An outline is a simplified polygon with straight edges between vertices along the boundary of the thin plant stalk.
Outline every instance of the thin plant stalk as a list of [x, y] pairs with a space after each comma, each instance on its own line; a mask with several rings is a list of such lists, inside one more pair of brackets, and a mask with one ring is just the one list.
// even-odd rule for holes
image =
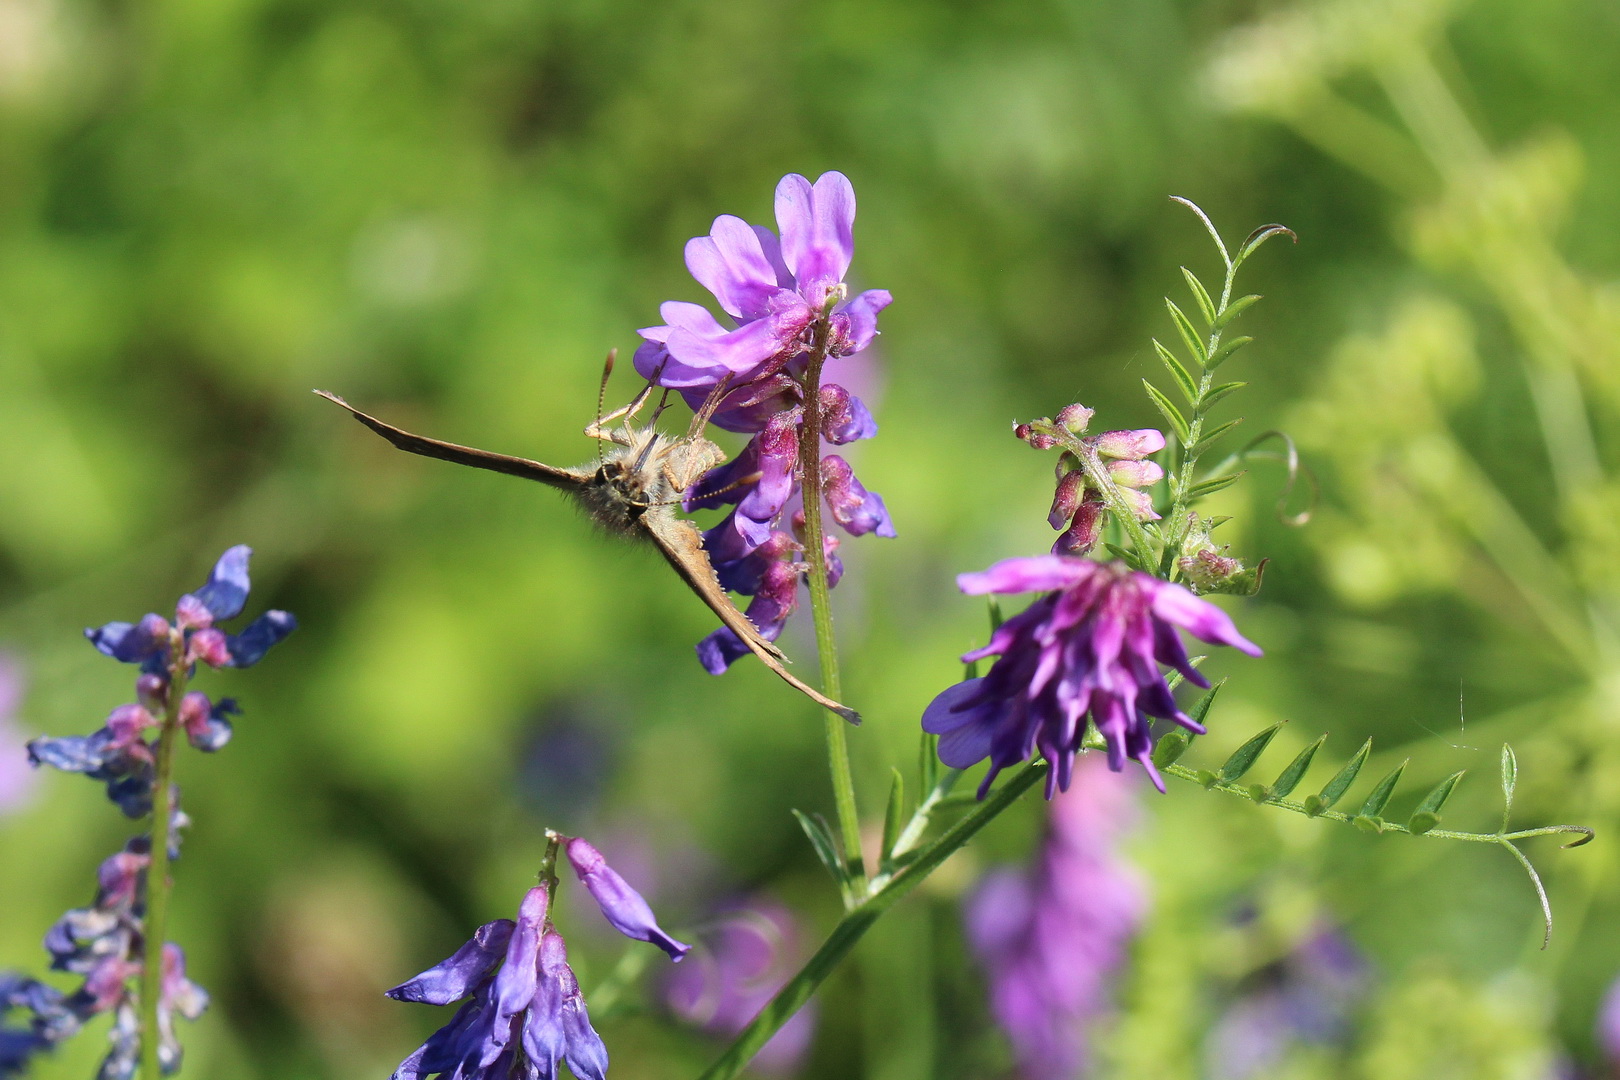
[[[801, 428], [799, 452], [805, 520], [805, 557], [809, 567], [808, 590], [817, 648], [821, 690], [835, 701], [842, 701], [841, 677], [831, 613], [823, 515], [821, 464], [822, 419], [820, 397], [820, 380], [831, 338], [830, 311], [840, 297], [836, 293], [829, 301], [816, 325], [814, 340], [804, 376], [804, 421]], [[865, 876], [858, 815], [846, 734], [846, 721], [830, 711], [824, 715], [824, 729], [843, 858], [849, 875], [852, 895], [859, 895]]]
[[173, 816], [174, 764], [180, 729], [179, 715], [190, 672], [186, 659], [186, 645], [182, 632], [176, 627], [170, 645], [169, 682], [156, 755], [149, 865], [146, 877], [146, 910], [143, 939], [143, 960], [138, 1003], [142, 1080], [161, 1080], [159, 1009], [162, 995], [164, 948], [173, 882], [170, 872], [171, 821]]

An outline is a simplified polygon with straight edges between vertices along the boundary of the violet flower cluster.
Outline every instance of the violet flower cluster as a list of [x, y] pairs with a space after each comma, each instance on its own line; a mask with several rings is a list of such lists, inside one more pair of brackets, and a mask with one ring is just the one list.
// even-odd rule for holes
[[[205, 585], [179, 599], [173, 622], [153, 612], [136, 623], [116, 622], [85, 630], [85, 635], [102, 654], [141, 667], [135, 683], [137, 702], [114, 708], [103, 727], [90, 735], [35, 739], [27, 745], [30, 761], [105, 782], [108, 796], [132, 819], [151, 813], [156, 743], [146, 737], [161, 727], [175, 678], [188, 676], [199, 662], [213, 668], [249, 668], [296, 628], [296, 620], [287, 611], [267, 610], [237, 634], [229, 634], [215, 625], [240, 615], [250, 590], [249, 563], [251, 548], [238, 545], [222, 554]], [[205, 694], [194, 691], [184, 694], [177, 706], [178, 719], [191, 746], [206, 752], [218, 751], [232, 735], [231, 716], [240, 712], [233, 698], [213, 701]]]
[[[712, 932], [707, 933], [691, 961], [672, 971], [663, 986], [663, 999], [670, 1012], [684, 1022], [724, 1038], [736, 1036], [793, 976], [801, 960], [798, 928], [790, 910], [767, 898], [752, 898], [721, 913]], [[751, 1070], [776, 1075], [795, 1073], [809, 1051], [816, 1023], [813, 1000], [794, 1014], [760, 1049], [750, 1063]]]
[[1047, 798], [1069, 787], [1089, 721], [1106, 744], [1109, 766], [1118, 772], [1128, 757], [1141, 763], [1161, 792], [1165, 789], [1152, 760], [1152, 718], [1167, 719], [1201, 735], [1205, 729], [1179, 708], [1158, 665], [1167, 665], [1201, 688], [1210, 683], [1192, 666], [1176, 631], [1178, 627], [1211, 644], [1230, 645], [1257, 657], [1262, 651], [1240, 634], [1225, 613], [1181, 587], [1115, 563], [1051, 554], [1003, 560], [984, 572], [959, 575], [959, 589], [970, 595], [1044, 592], [1026, 610], [1002, 623], [986, 646], [963, 656], [964, 663], [997, 656], [987, 675], [956, 684], [934, 698], [921, 719], [924, 730], [940, 736], [938, 755], [948, 766], [965, 769], [988, 757], [992, 765], [979, 790], [982, 799], [1001, 770], [1039, 753], [1053, 766], [1047, 778]]
[[[444, 1005], [467, 999], [452, 1019], [399, 1065], [391, 1080], [421, 1080], [434, 1075], [453, 1080], [554, 1080], [563, 1061], [579, 1080], [604, 1080], [608, 1063], [607, 1049], [590, 1023], [580, 986], [568, 962], [566, 943], [549, 918], [556, 878], [549, 877], [524, 895], [516, 920], [498, 919], [479, 927], [470, 940], [446, 960], [386, 993], [395, 1000]], [[629, 938], [654, 944], [678, 962], [691, 948], [662, 931], [646, 901], [582, 838], [560, 838], [572, 868], [612, 927]]]
[[[704, 543], [724, 588], [753, 598], [745, 612], [767, 640], [774, 640], [797, 605], [797, 586], [806, 573], [802, 516], [791, 513], [805, 464], [799, 460], [808, 374], [824, 360], [851, 356], [867, 348], [877, 335], [877, 316], [892, 300], [887, 290], [869, 290], [850, 298], [844, 280], [853, 256], [854, 192], [846, 176], [828, 171], [813, 183], [794, 173], [777, 184], [775, 210], [780, 235], [727, 214], [715, 219], [709, 236], [692, 238], [686, 246], [686, 266], [736, 325], [728, 329], [701, 305], [670, 300], [660, 307], [665, 324], [639, 330], [645, 342], [634, 355], [635, 369], [652, 383], [678, 390], [696, 412], [712, 394], [721, 394], [711, 421], [724, 429], [753, 436], [735, 460], [706, 473], [684, 497], [686, 511], [732, 505], [727, 517], [704, 534]], [[820, 458], [819, 477], [829, 515], [849, 535], [896, 534], [881, 497], [863, 487], [845, 458], [833, 453]], [[826, 381], [815, 388], [824, 440], [838, 446], [874, 436], [878, 429], [866, 405], [840, 385]], [[706, 669], [717, 675], [749, 650], [731, 630], [721, 627], [698, 644], [698, 654]], [[835, 538], [825, 537], [830, 584], [840, 575]]]
[[1148, 907], [1137, 873], [1116, 854], [1117, 843], [1133, 818], [1135, 781], [1109, 773], [1099, 760], [1081, 761], [1073, 788], [1052, 801], [1046, 833], [1032, 869], [1003, 868], [988, 873], [969, 896], [964, 913], [969, 943], [988, 973], [991, 1012], [1008, 1037], [1025, 1080], [1069, 1080], [1085, 1074], [1090, 1032], [1108, 1008], [1110, 984]]
[[[137, 702], [115, 708], [102, 728], [90, 735], [35, 739], [26, 746], [31, 763], [80, 773], [105, 784], [109, 798], [131, 819], [153, 814], [159, 742], [164, 725], [172, 723], [196, 749], [212, 752], [222, 748], [233, 733], [229, 717], [239, 711], [229, 698], [214, 702], [202, 692], [184, 692], [172, 699], [199, 662], [215, 668], [251, 666], [296, 627], [291, 614], [269, 610], [236, 635], [215, 625], [241, 613], [250, 589], [247, 546], [226, 550], [203, 587], [179, 599], [174, 622], [152, 613], [137, 623], [118, 622], [85, 631], [88, 639], [105, 655], [141, 666], [136, 681]], [[0, 1028], [0, 1077], [21, 1073], [30, 1058], [78, 1032], [86, 1020], [109, 1012], [113, 1017], [109, 1051], [98, 1072], [98, 1080], [128, 1080], [136, 1074], [142, 1051], [137, 989], [155, 945], [145, 935], [152, 839], [147, 835], [135, 837], [99, 867], [97, 896], [91, 906], [66, 912], [43, 939], [54, 970], [84, 977], [82, 985], [69, 995], [31, 978], [0, 973], [0, 1013], [20, 1011], [29, 1015], [25, 1026]], [[182, 1052], [174, 1031], [174, 1016], [196, 1019], [207, 1006], [208, 995], [186, 977], [183, 950], [164, 942], [157, 1014], [159, 1063], [164, 1075], [179, 1070]], [[189, 824], [176, 792], [169, 805], [167, 862], [178, 858], [180, 830]]]

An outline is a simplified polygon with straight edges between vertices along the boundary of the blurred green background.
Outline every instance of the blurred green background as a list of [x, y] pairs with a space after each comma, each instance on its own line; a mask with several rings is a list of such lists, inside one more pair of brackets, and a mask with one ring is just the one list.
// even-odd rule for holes
[[[1374, 979], [1347, 1041], [1292, 1050], [1270, 1077], [1546, 1077], [1571, 1063], [1598, 1076], [1592, 1015], [1620, 964], [1614, 828], [1620, 821], [1620, 480], [1620, 9], [1605, 0], [1033, 3], [415, 0], [0, 0], [0, 641], [30, 672], [19, 724], [28, 734], [88, 732], [130, 694], [130, 670], [94, 655], [79, 628], [169, 607], [234, 542], [256, 549], [254, 610], [287, 607], [303, 627], [257, 669], [202, 679], [246, 708], [227, 751], [181, 763], [192, 828], [179, 874], [175, 931], [215, 1007], [185, 1032], [188, 1077], [381, 1077], [448, 1013], [385, 1001], [379, 992], [449, 953], [478, 922], [512, 914], [552, 825], [639, 863], [670, 923], [697, 925], [718, 897], [764, 890], [790, 903], [815, 941], [837, 910], [788, 809], [830, 810], [817, 716], [752, 660], [713, 680], [690, 653], [713, 620], [652, 555], [602, 540], [552, 492], [396, 453], [308, 392], [326, 387], [415, 430], [565, 465], [585, 459], [600, 361], [670, 298], [708, 300], [682, 269], [681, 245], [723, 211], [766, 223], [779, 176], [841, 169], [859, 193], [855, 285], [893, 291], [869, 374], [882, 434], [851, 456], [891, 509], [901, 538], [846, 542], [849, 573], [837, 596], [862, 807], [878, 813], [889, 764], [915, 760], [917, 715], [983, 635], [983, 607], [955, 593], [952, 574], [1049, 546], [1050, 461], [1009, 437], [1009, 424], [1083, 399], [1108, 427], [1157, 425], [1138, 380], [1161, 377], [1148, 340], [1173, 334], [1159, 297], [1181, 289], [1179, 264], [1216, 279], [1208, 238], [1168, 194], [1195, 198], [1234, 239], [1266, 220], [1291, 225], [1301, 242], [1267, 246], [1239, 283], [1267, 296], [1243, 321], [1257, 341], [1222, 371], [1252, 384], [1219, 412], [1295, 435], [1324, 493], [1305, 529], [1276, 520], [1277, 468], [1217, 497], [1236, 553], [1271, 559], [1260, 597], [1227, 605], [1267, 658], [1210, 661], [1234, 678], [1188, 763], [1208, 765], [1265, 724], [1290, 719], [1260, 771], [1329, 731], [1314, 784], [1372, 735], [1374, 776], [1411, 757], [1395, 818], [1446, 773], [1471, 770], [1446, 812], [1450, 827], [1494, 829], [1498, 746], [1513, 742], [1522, 768], [1514, 822], [1592, 824], [1600, 840], [1576, 852], [1532, 840], [1559, 922], [1547, 952], [1530, 886], [1502, 850], [1358, 833], [1179, 785], [1151, 800], [1131, 846], [1155, 905], [1097, 1042], [1097, 1077], [1228, 1076], [1207, 1035], [1225, 1003], [1320, 920], [1348, 929]], [[824, 994], [809, 1077], [996, 1077], [1012, 1070], [959, 932], [958, 898], [981, 867], [1028, 853], [1041, 813], [1034, 801], [1007, 816], [881, 926]], [[0, 827], [0, 967], [39, 969], [39, 937], [60, 911], [91, 900], [94, 865], [134, 830], [89, 782], [52, 773]], [[692, 1076], [717, 1050], [633, 991], [597, 1016], [620, 1078]], [[574, 900], [565, 916], [588, 993], [622, 953]], [[41, 1077], [89, 1076], [103, 1048], [98, 1027], [39, 1069]], [[814, 667], [803, 625], [786, 647]]]

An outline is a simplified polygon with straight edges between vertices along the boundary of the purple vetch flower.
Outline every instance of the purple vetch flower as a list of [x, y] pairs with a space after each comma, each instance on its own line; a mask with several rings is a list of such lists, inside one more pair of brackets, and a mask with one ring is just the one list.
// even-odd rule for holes
[[[892, 298], [885, 290], [870, 290], [848, 300], [844, 278], [853, 257], [854, 192], [844, 175], [829, 171], [812, 184], [796, 173], [783, 178], [776, 191], [776, 215], [781, 236], [728, 215], [716, 219], [709, 236], [693, 238], [686, 247], [687, 267], [737, 325], [729, 330], [700, 305], [670, 301], [661, 307], [666, 325], [644, 328], [634, 366], [647, 380], [679, 391], [695, 411], [724, 384], [723, 395], [711, 420], [717, 427], [754, 436], [736, 459], [705, 474], [684, 498], [685, 510], [733, 505], [727, 517], [704, 533], [704, 542], [724, 588], [757, 598], [746, 612], [771, 640], [796, 605], [779, 567], [788, 561], [780, 548], [751, 561], [757, 550], [784, 536], [780, 520], [798, 492], [804, 463], [799, 461], [808, 356], [820, 341], [829, 360], [864, 351], [876, 336], [876, 317]], [[844, 458], [832, 456], [821, 463], [829, 517], [851, 535], [896, 535], [882, 499], [859, 483]], [[824, 381], [817, 392], [824, 441], [838, 446], [876, 435], [877, 426], [868, 407], [841, 385]], [[747, 650], [731, 631], [721, 628], [698, 645], [700, 661], [717, 675]], [[808, 565], [792, 562], [801, 579]]]
[[[700, 305], [669, 301], [660, 308], [666, 324], [639, 331], [646, 343], [635, 354], [635, 367], [645, 377], [701, 401], [711, 388], [728, 376], [739, 390], [780, 371], [812, 347], [807, 334], [831, 304], [829, 356], [847, 356], [865, 349], [876, 335], [876, 315], [892, 301], [887, 291], [873, 289], [848, 300], [844, 277], [853, 258], [854, 191], [842, 173], [826, 172], [813, 185], [798, 173], [785, 176], [777, 187], [775, 205], [780, 237], [728, 214], [715, 219], [709, 236], [693, 238], [686, 246], [686, 263], [694, 278], [711, 292], [738, 327], [729, 331]], [[727, 428], [729, 418], [716, 415], [716, 423]]]
[[1146, 898], [1138, 875], [1116, 855], [1116, 844], [1134, 816], [1134, 779], [1110, 774], [1096, 758], [1079, 762], [1073, 787], [1053, 800], [1046, 832], [1034, 866], [1027, 870], [1004, 868], [988, 873], [969, 896], [964, 911], [969, 944], [989, 974], [990, 1009], [1011, 1043], [1025, 1080], [1069, 1080], [1084, 1073], [1090, 1029], [1108, 1008], [1110, 984], [1146, 911]]
[[1085, 734], [1087, 717], [1107, 744], [1109, 766], [1118, 772], [1128, 757], [1140, 761], [1161, 792], [1164, 786], [1152, 763], [1151, 717], [1172, 720], [1199, 734], [1204, 731], [1177, 706], [1158, 665], [1169, 665], [1197, 686], [1207, 687], [1209, 682], [1192, 667], [1175, 628], [1180, 628], [1209, 643], [1230, 645], [1257, 657], [1262, 651], [1238, 632], [1228, 616], [1184, 588], [1115, 564], [1055, 554], [1003, 560], [984, 572], [959, 575], [959, 589], [970, 595], [1035, 592], [1047, 593], [996, 630], [987, 646], [964, 655], [964, 662], [998, 656], [987, 675], [948, 687], [929, 704], [921, 721], [925, 731], [940, 736], [939, 756], [948, 766], [965, 769], [988, 757], [992, 765], [979, 790], [982, 799], [999, 771], [1038, 752], [1051, 764], [1046, 796], [1069, 787], [1074, 760]]
[[[798, 928], [790, 911], [773, 900], [755, 897], [722, 912], [689, 961], [670, 973], [663, 986], [663, 999], [670, 1012], [687, 1023], [722, 1037], [736, 1036], [789, 979], [802, 959]], [[762, 1073], [787, 1074], [796, 1071], [810, 1048], [815, 1026], [814, 1001], [798, 1011], [760, 1050], [749, 1066]]]
[[517, 920], [497, 920], [480, 927], [471, 940], [448, 959], [386, 994], [398, 1000], [444, 1005], [469, 997], [451, 1020], [401, 1063], [392, 1080], [412, 1080], [437, 1075], [456, 1080], [506, 1080], [510, 1077], [556, 1077], [556, 1061], [564, 1059], [580, 1080], [602, 1080], [608, 1060], [600, 1039], [590, 1026], [561, 938], [548, 921], [549, 893], [543, 884], [528, 891], [521, 903]]
[[566, 854], [576, 874], [598, 905], [603, 915], [616, 930], [628, 937], [653, 944], [667, 953], [673, 961], [680, 961], [690, 950], [690, 946], [677, 941], [659, 927], [649, 905], [606, 861], [599, 851], [587, 841], [577, 837], [566, 840]]
[[21, 664], [11, 655], [0, 652], [0, 816], [19, 810], [32, 798], [36, 779], [28, 764], [25, 741], [15, 723], [14, 716], [23, 696], [24, 682]]
[[[391, 1080], [419, 1080], [435, 1075], [451, 1080], [554, 1080], [559, 1062], [565, 1062], [578, 1080], [604, 1080], [608, 1063], [606, 1048], [590, 1023], [578, 982], [567, 961], [566, 943], [549, 919], [551, 878], [525, 893], [516, 920], [496, 920], [480, 927], [471, 939], [446, 960], [386, 993], [396, 1000], [443, 1005], [467, 999], [451, 1020], [401, 1063]], [[612, 925], [627, 936], [657, 945], [678, 960], [689, 948], [663, 933], [644, 900], [584, 840], [551, 836], [566, 843], [571, 864]]]

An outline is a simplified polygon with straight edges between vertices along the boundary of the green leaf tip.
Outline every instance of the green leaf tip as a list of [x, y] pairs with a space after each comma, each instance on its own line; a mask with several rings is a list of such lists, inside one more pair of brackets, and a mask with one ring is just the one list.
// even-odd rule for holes
[[1253, 765], [1282, 727], [1284, 722], [1279, 722], [1252, 737], [1240, 746], [1219, 769], [1219, 780], [1224, 783], [1231, 783], [1241, 778]]
[[1178, 332], [1190, 355], [1202, 366], [1207, 360], [1208, 354], [1199, 334], [1186, 314], [1171, 299], [1165, 298], [1165, 303]]
[[1199, 402], [1198, 387], [1190, 374], [1173, 352], [1155, 338], [1152, 343], [1161, 361], [1182, 393], [1189, 405], [1197, 406]]
[[1216, 369], [1239, 350], [1254, 340], [1252, 336], [1240, 335], [1227, 340], [1219, 346], [1214, 354], [1209, 357], [1205, 365], [1210, 370]]
[[1309, 768], [1315, 755], [1328, 738], [1325, 733], [1314, 742], [1301, 751], [1288, 765], [1271, 786], [1272, 797], [1284, 798], [1293, 792]]
[[1256, 228], [1240, 246], [1238, 252], [1233, 261], [1234, 267], [1239, 266], [1268, 240], [1279, 235], [1286, 235], [1297, 245], [1299, 237], [1290, 229], [1280, 224], [1273, 223]]
[[818, 858], [829, 873], [841, 886], [846, 885], [848, 881], [847, 871], [839, 855], [830, 830], [825, 821], [818, 815], [813, 817], [793, 808], [792, 812], [809, 840]]
[[[1306, 800], [1307, 809], [1314, 816], [1331, 807], [1340, 799], [1353, 782], [1370, 754], [1373, 740], [1369, 737], [1357, 752], [1321, 790], [1319, 794]], [[1314, 804], [1316, 809], [1310, 810]]]
[[893, 851], [903, 825], [904, 809], [904, 783], [903, 776], [897, 768], [891, 768], [892, 780], [884, 821], [881, 845], [881, 858], [886, 864], [892, 857]]
[[1360, 810], [1360, 816], [1373, 817], [1380, 815], [1391, 797], [1410, 759], [1405, 759], [1377, 783]]
[[1150, 382], [1143, 378], [1143, 385], [1151, 401], [1164, 417], [1184, 446], [1190, 441], [1190, 431], [1186, 420], [1167, 397]]
[[1213, 326], [1216, 316], [1215, 306], [1206, 288], [1191, 270], [1184, 266], [1181, 269], [1190, 291], [1207, 325]]
[[1217, 329], [1223, 328], [1228, 325], [1251, 306], [1261, 300], [1262, 296], [1258, 294], [1249, 294], [1232, 301], [1217, 317]]

